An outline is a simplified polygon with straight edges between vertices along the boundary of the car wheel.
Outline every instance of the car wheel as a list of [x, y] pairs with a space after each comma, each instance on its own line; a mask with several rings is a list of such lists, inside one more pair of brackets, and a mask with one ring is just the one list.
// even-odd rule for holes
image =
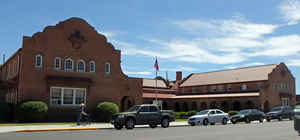
[[265, 119], [261, 117], [259, 120], [260, 123], [263, 123], [264, 120]]
[[252, 122], [248, 119], [250, 118], [245, 118], [245, 123], [250, 123]]
[[223, 118], [222, 124], [225, 125], [227, 124], [227, 119], [225, 118]]
[[291, 114], [289, 117], [289, 120], [293, 120], [294, 118]]
[[204, 119], [203, 121], [203, 125], [206, 126], [208, 125], [208, 119]]
[[125, 127], [128, 129], [133, 129], [135, 124], [134, 120], [132, 118], [128, 118], [125, 122]]
[[196, 124], [193, 122], [190, 123], [191, 126], [195, 126]]
[[123, 127], [123, 125], [118, 124], [114, 124], [114, 128], [118, 130], [121, 130]]
[[156, 128], [158, 126], [155, 124], [150, 124], [149, 126], [152, 128]]
[[278, 121], [282, 121], [282, 116], [279, 116], [278, 119]]
[[164, 118], [161, 122], [161, 126], [164, 128], [170, 127], [169, 126], [169, 119], [168, 118]]

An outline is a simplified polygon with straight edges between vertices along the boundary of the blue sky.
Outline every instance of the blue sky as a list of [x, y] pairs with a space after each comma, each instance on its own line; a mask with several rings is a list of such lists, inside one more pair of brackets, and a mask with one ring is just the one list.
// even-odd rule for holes
[[168, 70], [169, 79], [175, 80], [175, 71], [183, 71], [183, 75], [186, 76], [191, 73], [195, 73], [258, 65], [285, 62], [296, 78], [297, 89], [300, 88], [298, 78], [300, 74], [300, 0], [253, 0], [249, 1], [233, 0], [176, 0], [125, 0], [111, 0], [79, 1], [75, 0], [65, 1], [61, 0], [41, 1], [30, 1], [4, 0], [0, 2], [0, 32], [1, 36], [0, 55], [5, 54], [10, 57], [22, 44], [22, 36], [30, 36], [49, 25], [54, 25], [61, 21], [73, 17], [79, 17], [84, 19], [97, 29], [99, 33], [105, 34], [110, 42], [118, 49], [122, 50], [122, 70], [130, 76], [152, 78], [155, 76], [154, 63], [154, 57], [157, 56], [160, 68], [159, 76], [165, 76]]

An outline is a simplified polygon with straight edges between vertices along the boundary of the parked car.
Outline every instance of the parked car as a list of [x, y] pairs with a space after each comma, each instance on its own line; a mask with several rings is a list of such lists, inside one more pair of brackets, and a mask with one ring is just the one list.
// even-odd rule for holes
[[274, 119], [278, 119], [278, 121], [282, 121], [280, 120], [287, 118], [291, 120], [293, 119], [293, 111], [292, 107], [288, 106], [280, 106], [272, 108], [270, 112], [266, 113], [266, 119], [268, 122]]
[[300, 135], [300, 105], [297, 105], [294, 110], [294, 116], [295, 114], [294, 119], [294, 127], [297, 132], [298, 130], [299, 137]]
[[237, 123], [238, 122], [252, 123], [250, 122], [253, 121], [257, 120], [262, 123], [264, 120], [265, 114], [262, 112], [256, 109], [248, 109], [244, 110], [241, 110], [238, 114], [231, 117], [230, 119], [233, 124]]
[[146, 104], [142, 105], [139, 105], [131, 107], [127, 112], [118, 113], [113, 115], [111, 123], [113, 124], [115, 128], [119, 130], [123, 128], [124, 125], [127, 129], [133, 129], [135, 125], [150, 125], [151, 129], [156, 127], [160, 124], [163, 128], [165, 128], [169, 127], [169, 123], [173, 121], [174, 121], [174, 115], [173, 111], [169, 110], [161, 110], [160, 111], [159, 106], [152, 104]]
[[205, 125], [219, 123], [223, 123], [221, 124], [226, 125], [229, 118], [228, 114], [222, 111], [223, 110], [215, 109], [210, 109], [208, 110], [204, 110], [199, 112], [195, 115], [192, 116], [188, 118], [188, 122], [191, 126], [195, 126], [197, 124], [201, 124]]

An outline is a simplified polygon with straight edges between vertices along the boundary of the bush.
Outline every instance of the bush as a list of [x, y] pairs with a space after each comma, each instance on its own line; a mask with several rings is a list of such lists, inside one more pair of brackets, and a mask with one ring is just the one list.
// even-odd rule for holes
[[193, 111], [188, 111], [187, 114], [187, 116], [192, 116], [197, 114], [197, 111], [195, 110], [191, 110]]
[[175, 116], [175, 119], [186, 119], [191, 116], [196, 115], [197, 112], [194, 110], [186, 112], [174, 112]]
[[1, 113], [0, 118], [0, 122], [6, 122], [10, 120], [11, 120], [11, 106], [9, 106], [9, 104], [4, 102], [0, 102], [0, 107]]
[[229, 110], [231, 111], [228, 111], [229, 116], [231, 116], [235, 115], [239, 113], [239, 111]]
[[108, 122], [111, 120], [112, 115], [119, 112], [119, 109], [117, 105], [111, 102], [103, 102], [99, 104], [98, 104], [96, 108], [96, 114], [97, 120], [101, 121]]
[[18, 107], [17, 112], [17, 120], [23, 122], [39, 122], [45, 120], [47, 115], [48, 109], [48, 108], [47, 104], [41, 101], [28, 101], [23, 103]]

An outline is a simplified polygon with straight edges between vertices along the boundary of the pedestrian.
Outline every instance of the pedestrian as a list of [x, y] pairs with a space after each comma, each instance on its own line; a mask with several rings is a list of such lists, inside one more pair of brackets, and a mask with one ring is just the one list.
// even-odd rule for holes
[[77, 120], [77, 125], [80, 125], [80, 122], [83, 116], [86, 117], [87, 117], [87, 118], [89, 122], [89, 115], [84, 111], [85, 107], [85, 105], [86, 104], [82, 103], [81, 102], [80, 107], [78, 111]]

